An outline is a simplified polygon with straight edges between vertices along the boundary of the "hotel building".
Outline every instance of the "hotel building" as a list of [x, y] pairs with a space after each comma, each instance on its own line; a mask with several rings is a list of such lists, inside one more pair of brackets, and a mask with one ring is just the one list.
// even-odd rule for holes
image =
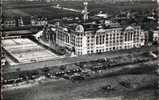
[[147, 35], [147, 32], [146, 32], [140, 28], [142, 27], [135, 25], [122, 25], [118, 22], [110, 19], [108, 18], [102, 18], [98, 16], [88, 17], [87, 7], [87, 3], [84, 3], [84, 8], [82, 21], [81, 19], [77, 17], [71, 20], [64, 19], [66, 20], [61, 19], [61, 21], [56, 23], [55, 25], [50, 25], [46, 28], [44, 30], [42, 34], [43, 37], [48, 41], [50, 45], [55, 45], [55, 44], [60, 46], [72, 49], [74, 51], [75, 55], [82, 55], [95, 53], [99, 53], [109, 51], [125, 49], [138, 48], [142, 46], [144, 46]]
[[[73, 23], [75, 24], [70, 24], [65, 26], [63, 25], [58, 25], [49, 28], [44, 31], [43, 32], [43, 36], [45, 36], [47, 40], [48, 40], [50, 44], [56, 44], [60, 46], [69, 48], [73, 49], [76, 55], [83, 55], [87, 54], [104, 52], [109, 51], [134, 48], [138, 48], [145, 45], [145, 35], [146, 33], [142, 30], [140, 26], [133, 26], [121, 27], [119, 24], [118, 27], [112, 26], [105, 26], [105, 24], [98, 24], [94, 22], [91, 23], [79, 24]], [[113, 22], [112, 25], [114, 24]]]

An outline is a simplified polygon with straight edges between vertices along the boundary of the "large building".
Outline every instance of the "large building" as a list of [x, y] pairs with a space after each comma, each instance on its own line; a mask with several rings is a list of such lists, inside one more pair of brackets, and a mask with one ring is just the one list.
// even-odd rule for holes
[[[74, 48], [76, 56], [77, 55], [82, 55], [87, 54], [104, 52], [113, 50], [128, 49], [136, 47], [140, 47], [144, 45], [145, 43], [145, 34], [143, 30], [138, 26], [130, 26], [123, 28], [119, 27], [113, 28], [114, 27], [106, 28], [102, 27], [104, 26], [99, 26], [95, 24], [89, 24], [87, 25], [79, 25], [73, 26], [76, 28], [69, 29], [65, 27], [58, 26], [56, 29], [55, 34], [53, 31], [52, 33], [55, 38], [55, 41], [53, 37], [52, 39], [51, 33], [49, 37], [48, 35], [48, 40], [55, 44], [55, 43], [61, 46], [70, 48]], [[83, 28], [85, 27], [90, 27], [88, 28]], [[52, 40], [49, 40], [50, 39]]]
[[88, 17], [87, 7], [87, 3], [84, 3], [85, 5], [82, 21], [81, 19], [77, 17], [70, 19], [61, 19], [61, 21], [56, 23], [56, 25], [52, 26], [50, 26], [43, 31], [43, 37], [48, 41], [50, 45], [54, 45], [55, 44], [64, 47], [72, 49], [74, 51], [75, 55], [82, 55], [110, 51], [117, 50], [134, 48], [138, 48], [142, 46], [144, 46], [147, 32], [146, 32], [140, 28], [142, 27], [135, 25], [122, 25], [118, 22], [110, 19], [99, 16]]

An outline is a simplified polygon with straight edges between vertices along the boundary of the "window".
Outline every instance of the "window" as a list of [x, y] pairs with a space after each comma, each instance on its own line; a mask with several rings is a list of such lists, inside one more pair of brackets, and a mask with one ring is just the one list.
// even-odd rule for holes
[[89, 36], [87, 38], [89, 41]]
[[106, 40], [108, 40], [108, 34], [106, 34]]
[[102, 44], [104, 44], [105, 36], [103, 34], [103, 39]]
[[87, 46], [89, 47], [90, 45], [88, 42]]
[[127, 36], [129, 35], [125, 34], [125, 41], [129, 41], [128, 40]]
[[96, 38], [96, 44], [98, 45], [99, 44], [98, 41], [98, 35]]
[[69, 37], [70, 36], [66, 35], [66, 42], [69, 43]]
[[88, 54], [91, 52], [87, 51], [87, 55]]
[[96, 50], [96, 53], [98, 53], [98, 50]]
[[102, 44], [102, 36], [100, 34], [99, 40], [99, 44]]

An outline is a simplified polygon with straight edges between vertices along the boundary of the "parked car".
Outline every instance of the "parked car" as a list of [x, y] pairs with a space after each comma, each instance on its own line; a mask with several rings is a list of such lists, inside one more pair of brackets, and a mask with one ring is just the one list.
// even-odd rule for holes
[[122, 81], [120, 82], [119, 83], [119, 84], [127, 88], [131, 88], [131, 83], [130, 82]]
[[60, 77], [64, 75], [66, 73], [63, 71], [61, 72], [57, 72], [56, 71], [55, 76]]
[[116, 89], [111, 86], [111, 85], [107, 85], [103, 87], [102, 88], [102, 89], [107, 91], [109, 91], [107, 92], [112, 91]]
[[62, 77], [65, 79], [70, 79], [70, 75], [64, 74]]
[[85, 78], [84, 77], [79, 75], [74, 75], [76, 76], [72, 76], [71, 79], [71, 80], [75, 81], [76, 80], [84, 80]]

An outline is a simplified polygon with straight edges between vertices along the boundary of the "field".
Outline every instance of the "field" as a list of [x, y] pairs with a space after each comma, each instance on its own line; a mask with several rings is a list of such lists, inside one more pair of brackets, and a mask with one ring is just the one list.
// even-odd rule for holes
[[[142, 74], [144, 75], [137, 75], [117, 76], [106, 78], [90, 80], [79, 82], [73, 82], [65, 80], [59, 80], [59, 81], [43, 83], [37, 86], [30, 88], [22, 89], [11, 91], [7, 91], [3, 93], [4, 99], [5, 100], [79, 100], [91, 98], [105, 98], [104, 100], [107, 100], [106, 98], [111, 98], [112, 96], [116, 97], [122, 97], [122, 99], [121, 100], [157, 100], [155, 96], [155, 92], [156, 90], [152, 88], [147, 88], [149, 84], [153, 84], [152, 83], [157, 76], [151, 75], [146, 75]], [[121, 80], [129, 80], [133, 83], [135, 83], [139, 84], [140, 89], [136, 89], [132, 90], [119, 85], [119, 81], [123, 81]], [[115, 87], [115, 91], [112, 91], [108, 92], [104, 90], [102, 90], [102, 87], [106, 86], [106, 85], [110, 84], [114, 86]], [[117, 100], [115, 99], [108, 99], [109, 100]], [[121, 99], [117, 99], [118, 100], [120, 100]]]

